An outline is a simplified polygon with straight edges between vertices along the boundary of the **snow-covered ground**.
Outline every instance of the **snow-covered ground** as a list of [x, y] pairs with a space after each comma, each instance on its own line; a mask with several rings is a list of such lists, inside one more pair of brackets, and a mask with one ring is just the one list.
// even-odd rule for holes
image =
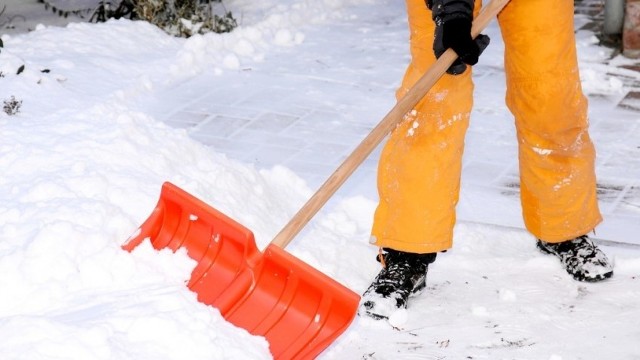
[[[64, 27], [37, 26], [34, 32], [3, 34], [0, 52], [0, 99], [23, 101], [16, 115], [0, 112], [0, 348], [1, 359], [270, 359], [267, 342], [225, 322], [216, 309], [201, 305], [184, 284], [195, 264], [183, 253], [155, 252], [147, 242], [130, 254], [119, 248], [152, 211], [164, 180], [177, 184], [254, 231], [260, 248], [264, 247], [314, 191], [294, 170], [282, 165], [263, 168], [238, 160], [196, 139], [190, 131], [166, 124], [157, 104], [180, 106], [181, 91], [214, 86], [229, 96], [244, 96], [252, 91], [243, 84], [270, 88], [273, 73], [285, 74], [277, 90], [289, 85], [292, 93], [303, 91], [317, 103], [351, 102], [361, 118], [380, 119], [393, 103], [393, 93], [407, 62], [404, 4], [390, 0], [273, 0], [269, 1], [225, 0], [226, 6], [243, 21], [231, 34], [196, 36], [187, 40], [170, 37], [147, 23], [122, 20], [99, 24], [74, 23]], [[461, 221], [456, 228], [454, 250], [440, 255], [430, 270], [427, 290], [410, 304], [405, 321], [391, 324], [357, 317], [349, 329], [320, 356], [326, 359], [639, 359], [640, 277], [640, 252], [635, 245], [604, 246], [616, 264], [614, 278], [601, 284], [575, 283], [553, 258], [539, 254], [530, 235], [521, 229], [487, 225], [474, 206], [500, 207], [498, 196], [466, 188], [462, 196], [463, 214], [478, 214], [477, 222]], [[306, 229], [287, 249], [294, 255], [360, 294], [379, 270], [368, 237], [376, 198], [369, 190], [352, 186], [310, 222]], [[612, 126], [602, 118], [615, 115], [620, 125], [601, 132], [595, 143], [609, 162], [599, 162], [604, 178], [638, 185], [639, 115], [614, 109], [625, 89], [638, 76], [617, 66], [629, 62], [621, 57], [606, 61], [612, 50], [599, 47], [591, 32], [578, 32], [583, 85], [591, 100], [592, 122], [597, 126]], [[467, 152], [496, 161], [513, 161], [513, 146], [491, 140], [490, 147], [482, 143], [496, 126], [512, 126], [503, 102], [504, 91], [499, 30], [494, 23], [488, 31], [494, 42], [474, 70], [477, 81], [477, 105], [469, 134]], [[308, 79], [290, 74], [307, 69], [311, 77], [362, 85], [339, 96], [306, 87]], [[349, 127], [354, 116], [328, 120], [335, 127]], [[507, 212], [507, 223], [519, 224], [519, 213]], [[631, 238], [634, 227], [618, 226], [617, 231]], [[270, 109], [273, 99], [256, 99]], [[477, 167], [466, 175], [483, 173]], [[630, 203], [630, 214], [639, 211]]]

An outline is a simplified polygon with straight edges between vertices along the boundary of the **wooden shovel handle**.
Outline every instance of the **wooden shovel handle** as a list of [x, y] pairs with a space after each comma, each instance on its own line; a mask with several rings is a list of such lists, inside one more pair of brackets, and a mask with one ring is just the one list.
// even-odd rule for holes
[[[334, 172], [289, 222], [276, 236], [271, 243], [281, 248], [285, 248], [328, 200], [355, 170], [403, 118], [427, 93], [445, 72], [457, 57], [456, 53], [449, 48], [427, 71], [409, 91], [396, 104], [380, 122]], [[471, 32], [474, 39], [503, 8], [510, 0], [491, 0], [481, 11], [474, 21]]]

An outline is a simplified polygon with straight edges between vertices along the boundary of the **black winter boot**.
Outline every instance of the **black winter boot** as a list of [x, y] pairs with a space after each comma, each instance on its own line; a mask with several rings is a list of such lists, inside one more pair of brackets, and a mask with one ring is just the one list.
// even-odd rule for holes
[[378, 261], [382, 264], [383, 268], [363, 295], [359, 313], [363, 315], [367, 315], [376, 319], [387, 319], [395, 310], [406, 308], [408, 298], [421, 292], [426, 287], [426, 277], [429, 264], [435, 261], [436, 253], [420, 254], [405, 252], [384, 248], [382, 253], [378, 255]]
[[578, 281], [597, 282], [608, 278], [613, 275], [613, 266], [606, 256], [593, 242], [587, 235], [583, 235], [571, 240], [558, 243], [548, 243], [538, 239], [537, 246], [544, 253], [556, 255], [565, 267], [566, 271]]

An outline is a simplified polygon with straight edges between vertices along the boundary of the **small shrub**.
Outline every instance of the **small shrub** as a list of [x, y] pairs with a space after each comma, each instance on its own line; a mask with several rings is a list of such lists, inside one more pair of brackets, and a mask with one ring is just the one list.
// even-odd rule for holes
[[[127, 18], [135, 20], [143, 20], [155, 25], [174, 36], [187, 37], [208, 32], [222, 33], [229, 32], [238, 26], [237, 22], [231, 12], [227, 11], [222, 4], [221, 0], [115, 0], [109, 1], [105, 0], [100, 2], [89, 20], [93, 22], [103, 22], [111, 18]], [[220, 4], [214, 12], [214, 3]]]
[[7, 100], [4, 101], [3, 111], [8, 115], [11, 116], [16, 114], [19, 112], [22, 105], [22, 100], [18, 101], [15, 97], [16, 96], [12, 96], [11, 99]]

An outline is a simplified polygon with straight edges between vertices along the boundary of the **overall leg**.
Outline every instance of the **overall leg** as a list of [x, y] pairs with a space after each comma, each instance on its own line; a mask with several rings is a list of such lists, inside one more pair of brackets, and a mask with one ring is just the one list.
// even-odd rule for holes
[[[456, 205], [458, 201], [463, 145], [473, 101], [472, 96], [473, 88], [470, 69], [462, 74], [454, 76], [445, 74], [426, 96], [392, 133], [382, 152], [378, 168], [378, 188], [380, 201], [376, 210], [372, 232], [372, 242], [378, 246], [414, 253], [429, 253], [441, 251], [451, 247]], [[398, 93], [396, 97], [401, 98], [435, 60], [433, 50], [434, 24], [424, 0], [406, 0], [409, 17], [411, 60]]]
[[528, 230], [538, 238], [537, 246], [544, 252], [555, 255], [559, 258], [569, 274], [580, 281], [600, 281], [613, 275], [613, 267], [605, 255], [586, 234], [594, 229], [602, 220], [597, 201], [595, 172], [594, 167], [595, 151], [588, 132], [587, 101], [582, 92], [578, 68], [574, 32], [574, 10], [572, 1], [542, 0], [512, 0], [498, 16], [505, 44], [505, 66], [507, 78], [507, 104], [515, 117], [519, 148], [521, 199], [525, 224]]
[[[371, 242], [385, 250], [377, 256], [383, 267], [363, 295], [360, 313], [376, 318], [389, 318], [396, 309], [406, 308], [409, 297], [419, 293], [425, 288], [428, 265], [435, 260], [437, 252], [451, 247], [456, 205], [458, 198], [464, 138], [472, 105], [473, 92], [470, 69], [459, 75], [444, 75], [430, 91], [394, 130], [384, 148], [380, 159], [378, 173], [378, 186], [380, 201], [375, 213]], [[412, 58], [396, 97], [401, 98], [435, 61], [433, 46], [435, 25], [424, 0], [406, 0], [410, 29], [410, 45]]]
[[602, 220], [597, 203], [594, 166], [595, 152], [588, 133], [587, 101], [582, 92], [575, 49], [573, 2], [552, 0], [512, 0], [499, 16], [499, 20], [505, 44], [505, 66], [507, 77], [507, 105], [515, 117], [519, 147], [521, 194], [524, 220], [528, 230], [538, 238], [551, 242], [559, 242], [589, 233]]

